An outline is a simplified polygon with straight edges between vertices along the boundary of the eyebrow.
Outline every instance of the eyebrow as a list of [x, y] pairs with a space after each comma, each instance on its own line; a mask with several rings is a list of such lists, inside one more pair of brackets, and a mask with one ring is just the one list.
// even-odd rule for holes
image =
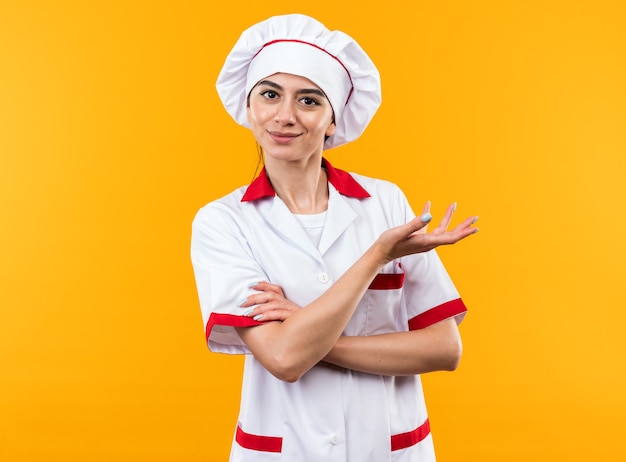
[[[314, 88], [309, 89], [303, 88], [305, 89], [300, 89], [296, 91], [296, 94], [314, 94], [327, 99], [327, 98], [324, 92], [318, 89]], [[265, 85], [281, 91], [285, 89], [280, 85], [274, 82], [267, 80], [263, 80], [258, 83], [257, 86]]]

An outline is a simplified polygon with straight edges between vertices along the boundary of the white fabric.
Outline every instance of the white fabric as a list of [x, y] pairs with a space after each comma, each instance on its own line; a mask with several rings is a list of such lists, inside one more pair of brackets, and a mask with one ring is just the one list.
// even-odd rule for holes
[[316, 214], [294, 214], [294, 215], [303, 228], [307, 233], [315, 245], [318, 246], [321, 240], [322, 233], [326, 218], [327, 212]]
[[[357, 175], [353, 175], [370, 194], [371, 198], [357, 199], [343, 196], [329, 183], [330, 195], [326, 222], [318, 248], [278, 196], [250, 202], [241, 202], [245, 187], [203, 207], [194, 218], [192, 240], [192, 258], [204, 322], [219, 314], [237, 320], [245, 312], [237, 304], [253, 292], [247, 285], [264, 279], [280, 285], [289, 299], [304, 307], [325, 292], [363, 253], [385, 229], [411, 220], [414, 216], [403, 193], [394, 184]], [[431, 436], [405, 449], [390, 452], [390, 437], [413, 430], [423, 424], [427, 418], [420, 377], [386, 377], [319, 365], [314, 367], [294, 384], [277, 380], [251, 355], [246, 355], [239, 422], [243, 431], [251, 434], [283, 437], [282, 453], [261, 452], [243, 448], [233, 441], [231, 461], [351, 462], [356, 461], [431, 462], [435, 460]], [[435, 252], [431, 251], [392, 262], [384, 269], [385, 273], [405, 272], [404, 288], [391, 290], [368, 290], [345, 329], [344, 335], [368, 335], [408, 330], [408, 320], [459, 297], [458, 293]], [[232, 326], [215, 325], [207, 342], [211, 350], [226, 353], [250, 353]]]
[[245, 91], [247, 96], [259, 81], [278, 72], [305, 76], [323, 90], [331, 104], [336, 120], [341, 120], [344, 107], [352, 90], [352, 85], [349, 74], [335, 58], [319, 48], [300, 42], [283, 42], [273, 43], [264, 47], [251, 62], [248, 72]]
[[[335, 112], [336, 131], [325, 142], [326, 150], [357, 139], [368, 125], [381, 103], [380, 77], [375, 65], [354, 39], [341, 31], [331, 31], [315, 19], [297, 13], [272, 17], [254, 25], [243, 32], [226, 59], [216, 83], [217, 90], [226, 110], [238, 124], [250, 128], [246, 117], [247, 99], [250, 89], [262, 79], [278, 72], [290, 73], [308, 78], [323, 90], [328, 97]], [[297, 40], [305, 43], [287, 42]]]

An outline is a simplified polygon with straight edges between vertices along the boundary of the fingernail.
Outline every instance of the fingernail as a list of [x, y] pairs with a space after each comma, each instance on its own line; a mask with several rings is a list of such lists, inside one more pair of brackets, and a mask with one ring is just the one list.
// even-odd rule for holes
[[425, 213], [421, 216], [421, 220], [425, 223], [431, 222], [432, 216], [429, 212]]
[[238, 303], [239, 308], [240, 307], [244, 304], [246, 303], [247, 299], [242, 299], [244, 300], [240, 300]]
[[472, 234], [475, 234], [479, 232], [479, 228], [476, 228], [473, 232]]
[[473, 224], [477, 222], [479, 217], [477, 216], [473, 218], [472, 224]]
[[455, 201], [453, 204], [452, 211], [455, 212], [457, 208], [457, 204]]
[[264, 315], [260, 314], [256, 316], [255, 315], [253, 319], [256, 321], [258, 321], [264, 317], [262, 316]]
[[242, 314], [245, 316], [249, 316], [254, 310], [254, 308], [251, 308], [247, 310]]
[[248, 288], [251, 288], [259, 284], [259, 282], [255, 282], [248, 284]]

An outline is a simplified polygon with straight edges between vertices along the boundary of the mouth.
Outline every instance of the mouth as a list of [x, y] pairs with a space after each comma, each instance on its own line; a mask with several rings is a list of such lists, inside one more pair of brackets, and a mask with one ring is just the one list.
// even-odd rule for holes
[[295, 139], [300, 136], [300, 133], [291, 133], [271, 131], [267, 131], [273, 141], [279, 144], [287, 144]]

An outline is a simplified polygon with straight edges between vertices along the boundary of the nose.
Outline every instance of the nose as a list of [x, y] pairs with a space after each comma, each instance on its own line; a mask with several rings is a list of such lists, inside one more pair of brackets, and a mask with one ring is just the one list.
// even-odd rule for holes
[[286, 125], [290, 125], [295, 123], [295, 109], [291, 101], [283, 100], [280, 104], [276, 106], [275, 121], [281, 124]]

